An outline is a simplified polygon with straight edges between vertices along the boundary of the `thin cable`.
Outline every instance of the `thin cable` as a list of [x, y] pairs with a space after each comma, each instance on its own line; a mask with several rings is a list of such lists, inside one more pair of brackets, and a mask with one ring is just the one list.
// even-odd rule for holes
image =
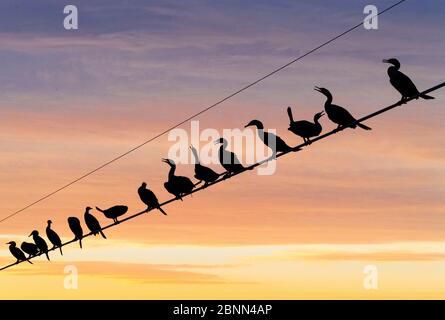
[[109, 165], [117, 161], [131, 153], [141, 148], [147, 144], [159, 138], [167, 133], [217, 106], [257, 84], [274, 75], [298, 61], [331, 43], [354, 30], [363, 25], [364, 22], [372, 19], [388, 11], [406, 1], [407, 0], [401, 0], [373, 16], [368, 17], [361, 22], [307, 52], [291, 61], [245, 86], [213, 104], [194, 114], [182, 121], [172, 126], [160, 133], [120, 155], [92, 170], [77, 178], [65, 185], [31, 203], [1, 219], [0, 222], [1, 223], [54, 195], [100, 170]]
[[[246, 169], [226, 177], [226, 172], [221, 173], [219, 178], [215, 181], [192, 190], [188, 195], [201, 191], [211, 186], [232, 178], [235, 176], [259, 166], [275, 159], [268, 158], [244, 168]], [[399, 101], [387, 107], [380, 109], [357, 120], [358, 124], [359, 123], [379, 115], [390, 110], [403, 105], [417, 98], [415, 97], [411, 97], [403, 103]], [[129, 216], [121, 220], [117, 223], [112, 223], [102, 228], [101, 230], [105, 230], [133, 219], [152, 210], [157, 210], [157, 208], [149, 210], [145, 210]], [[327, 138], [346, 129], [344, 126], [343, 128], [337, 129], [337, 128], [315, 138], [311, 139], [311, 145], [319, 141]], [[288, 151], [277, 154], [276, 159], [290, 153], [304, 150], [301, 148], [308, 146], [305, 142], [291, 149], [293, 151]], [[444, 82], [428, 89], [420, 93], [421, 95], [430, 93], [445, 86], [445, 82]], [[34, 258], [43, 254], [42, 252], [36, 256], [29, 258], [24, 261], [14, 263], [0, 268], [0, 271]], [[162, 207], [168, 204], [180, 200], [177, 198], [172, 198], [159, 204]], [[74, 239], [62, 244], [61, 247], [78, 241], [78, 239]], [[91, 236], [91, 232], [81, 237], [83, 238]], [[50, 251], [56, 250], [60, 247], [58, 247], [47, 250]]]

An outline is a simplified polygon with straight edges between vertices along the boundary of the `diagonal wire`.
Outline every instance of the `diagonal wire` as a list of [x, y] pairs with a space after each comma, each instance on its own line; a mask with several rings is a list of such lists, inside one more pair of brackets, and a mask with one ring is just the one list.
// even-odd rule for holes
[[[216, 181], [207, 184], [193, 190], [188, 195], [201, 191], [211, 186], [222, 182], [242, 173], [255, 168], [269, 161], [273, 161], [278, 158], [290, 153], [295, 152], [302, 151], [304, 147], [309, 145], [305, 143], [303, 143], [294, 147], [289, 151], [278, 153], [275, 158], [268, 158], [246, 167], [245, 170], [227, 176], [227, 172], [221, 173]], [[401, 106], [419, 97], [421, 95], [430, 93], [445, 86], [445, 82], [443, 82], [422, 92], [418, 96], [411, 97], [403, 102], [399, 101], [391, 105], [378, 110], [357, 120], [357, 124]], [[101, 230], [105, 230], [126, 222], [157, 208], [149, 210], [147, 209], [132, 215], [128, 216], [116, 223], [115, 222], [103, 227]], [[335, 134], [343, 131], [346, 127], [341, 127], [330, 131], [311, 140], [311, 146], [314, 143], [327, 138]], [[32, 259], [37, 256], [34, 256], [23, 261], [10, 264], [1, 268], [0, 271], [7, 269], [13, 266], [27, 261]], [[168, 204], [180, 200], [177, 198], [172, 198], [159, 204], [162, 207]], [[61, 247], [78, 241], [78, 239], [73, 239], [62, 244]], [[91, 232], [81, 237], [83, 238], [93, 235]], [[59, 247], [48, 249], [48, 252], [58, 249]], [[38, 256], [42, 255], [42, 252], [37, 255]]]
[[65, 189], [80, 181], [113, 163], [123, 158], [133, 152], [143, 147], [147, 144], [159, 138], [174, 129], [182, 125], [204, 113], [218, 106], [224, 102], [241, 93], [270, 77], [274, 75], [305, 57], [326, 46], [363, 25], [364, 22], [372, 19], [390, 10], [406, 1], [407, 0], [401, 0], [372, 16], [367, 17], [361, 22], [351, 27], [343, 32], [319, 45], [287, 63], [236, 91], [232, 93], [213, 104], [192, 115], [170, 127], [158, 134], [118, 156], [90, 171], [89, 171], [68, 183], [20, 209], [0, 219], [0, 223], [5, 221], [35, 205], [47, 199]]

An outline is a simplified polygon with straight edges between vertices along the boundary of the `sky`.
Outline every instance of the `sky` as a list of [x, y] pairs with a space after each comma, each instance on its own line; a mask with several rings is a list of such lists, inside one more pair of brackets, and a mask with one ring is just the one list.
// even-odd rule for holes
[[[64, 257], [52, 251], [50, 263], [42, 257], [1, 272], [0, 299], [169, 299], [441, 299], [445, 298], [445, 214], [444, 89], [433, 92], [434, 100], [418, 100], [365, 122], [373, 131], [348, 130], [276, 161], [276, 173], [258, 176], [256, 169], [164, 207], [168, 217], [154, 211], [106, 231], [107, 239], [85, 238], [82, 251], [75, 244], [64, 247]], [[4, 0], [0, 4], [0, 204], [0, 219], [133, 147], [362, 21], [365, 1], [340, 0], [332, 1], [169, 1], [71, 1], [79, 10], [79, 30], [64, 30], [63, 1]], [[382, 59], [396, 57], [421, 91], [442, 82], [445, 65], [443, 29], [445, 2], [408, 0], [380, 17], [377, 31], [360, 28], [197, 118], [201, 130], [242, 129], [251, 119], [259, 119], [292, 146], [302, 141], [288, 130], [287, 106], [292, 106], [295, 119], [310, 119], [323, 109], [324, 97], [312, 89], [317, 85], [331, 89], [335, 103], [347, 108], [359, 117], [396, 102], [401, 97], [390, 85]], [[129, 214], [145, 209], [136, 192], [142, 181], [146, 181], [161, 201], [171, 198], [163, 187], [169, 167], [161, 161], [175, 142], [167, 134], [104, 169], [0, 224], [0, 265], [13, 263], [6, 241], [32, 241], [27, 236], [36, 228], [43, 236], [48, 218], [64, 241], [73, 239], [65, 219], [72, 215], [82, 219], [85, 206], [108, 208], [119, 203], [129, 206]], [[364, 287], [366, 265], [377, 266], [379, 287], [373, 291]], [[64, 287], [66, 265], [78, 270], [78, 288], [69, 290]], [[193, 164], [178, 164], [178, 174], [193, 177]], [[396, 1], [376, 0], [372, 2], [381, 11]], [[325, 116], [321, 120], [325, 132], [335, 127]], [[100, 213], [93, 211], [103, 226], [111, 222]], [[215, 171], [222, 172], [220, 165], [210, 164]], [[180, 127], [190, 133], [190, 122]], [[199, 150], [209, 141], [199, 141]]]

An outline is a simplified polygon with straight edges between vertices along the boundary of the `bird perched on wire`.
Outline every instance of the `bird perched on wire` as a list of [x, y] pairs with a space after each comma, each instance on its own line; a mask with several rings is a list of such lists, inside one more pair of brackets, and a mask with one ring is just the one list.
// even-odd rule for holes
[[420, 97], [424, 99], [434, 99], [434, 97], [424, 94], [420, 94], [417, 88], [411, 79], [399, 70], [401, 65], [399, 61], [394, 58], [390, 58], [392, 59], [383, 60], [384, 63], [388, 63], [392, 65], [388, 68], [387, 72], [390, 79], [390, 82], [395, 89], [402, 95], [401, 102], [404, 103], [407, 99], [415, 97], [417, 99]]
[[76, 217], [69, 217], [67, 220], [71, 231], [72, 231], [75, 236], [74, 240], [79, 240], [79, 244], [81, 249], [82, 249], [82, 242], [83, 234], [83, 230], [81, 226], [80, 220]]
[[222, 166], [227, 172], [223, 177], [228, 177], [235, 174], [248, 169], [242, 165], [235, 153], [230, 151], [226, 150], [228, 143], [225, 138], [221, 138], [217, 140], [216, 139], [215, 144], [221, 144], [220, 148], [218, 153], [219, 161]]
[[61, 255], [63, 255], [62, 248], [62, 243], [60, 238], [58, 234], [53, 230], [51, 228], [52, 221], [50, 220], [47, 221], [46, 233], [47, 237], [52, 244], [53, 244], [53, 248], [58, 247], [60, 247], [59, 248]]
[[174, 161], [170, 159], [162, 159], [163, 162], [167, 163], [170, 167], [168, 177], [168, 181], [164, 183], [164, 186], [167, 191], [175, 196], [182, 201], [182, 196], [191, 193], [195, 185], [188, 177], [182, 176], [175, 176], [176, 165]]
[[106, 239], [106, 237], [102, 230], [102, 229], [99, 222], [89, 211], [93, 209], [90, 207], [86, 207], [84, 215], [84, 219], [87, 226], [92, 233], [92, 234], [96, 236], [99, 232], [102, 236], [102, 237]]
[[355, 129], [357, 126], [365, 130], [372, 130], [371, 128], [359, 122], [353, 117], [349, 111], [342, 107], [337, 105], [332, 104], [333, 99], [332, 95], [329, 90], [325, 88], [315, 87], [315, 90], [321, 93], [326, 97], [326, 101], [324, 106], [327, 115], [330, 120], [338, 125], [337, 130], [339, 130], [348, 127]]
[[96, 210], [103, 213], [107, 218], [112, 219], [115, 223], [119, 223], [118, 219], [116, 218], [124, 214], [128, 211], [128, 207], [123, 205], [117, 205], [104, 210], [103, 210], [96, 206]]
[[197, 150], [192, 146], [190, 146], [193, 155], [195, 160], [195, 164], [194, 169], [195, 173], [194, 177], [199, 181], [196, 185], [200, 184], [203, 180], [204, 182], [204, 186], [207, 186], [208, 184], [217, 180], [219, 176], [220, 175], [210, 168], [202, 165], [199, 158]]
[[320, 123], [319, 124], [319, 120], [324, 114], [324, 112], [320, 112], [315, 114], [313, 123], [306, 120], [294, 121], [291, 107], [287, 107], [287, 111], [290, 123], [288, 130], [297, 135], [303, 138], [305, 144], [311, 144], [310, 138], [318, 136], [322, 131], [322, 127]]
[[9, 249], [12, 255], [17, 259], [16, 263], [18, 263], [22, 261], [28, 261], [31, 265], [32, 263], [32, 262], [26, 258], [24, 253], [23, 252], [23, 251], [16, 247], [16, 242], [12, 241], [11, 241], [6, 244], [9, 244]]
[[287, 145], [283, 139], [276, 135], [272, 133], [268, 132], [264, 130], [264, 126], [262, 122], [258, 120], [253, 120], [248, 123], [245, 127], [246, 128], [250, 126], [254, 126], [257, 128], [257, 132], [258, 136], [263, 143], [273, 151], [272, 158], [275, 158], [276, 152], [288, 152], [294, 149]]
[[26, 242], [22, 242], [21, 247], [20, 245], [21, 250], [29, 255], [28, 259], [29, 258], [30, 258], [37, 255], [39, 251], [38, 247], [33, 243]]
[[46, 242], [43, 238], [39, 236], [39, 232], [37, 230], [33, 230], [31, 234], [29, 235], [33, 237], [34, 244], [35, 243], [39, 250], [39, 253], [45, 253], [46, 256], [48, 260], [50, 260], [48, 252], [48, 246]]
[[138, 194], [142, 202], [147, 205], [147, 212], [153, 209], [157, 209], [166, 216], [168, 214], [161, 208], [158, 200], [156, 196], [152, 191], [147, 188], [147, 183], [145, 182], [144, 181], [138, 189]]

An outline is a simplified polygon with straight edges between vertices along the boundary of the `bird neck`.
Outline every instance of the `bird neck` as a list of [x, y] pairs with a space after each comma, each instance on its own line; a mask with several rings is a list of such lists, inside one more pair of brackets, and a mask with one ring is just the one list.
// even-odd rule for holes
[[318, 125], [321, 124], [319, 122], [319, 118], [316, 116], [314, 116], [314, 123]]
[[331, 105], [333, 100], [333, 98], [331, 94], [326, 94], [325, 97], [326, 97], [325, 106]]
[[265, 129], [258, 129], [257, 132], [259, 139], [265, 143], [266, 135], [269, 135], [269, 133], [265, 131], [263, 130]]
[[172, 164], [169, 171], [169, 178], [173, 177], [175, 174], [176, 166], [172, 166]]
[[198, 154], [196, 149], [192, 148], [192, 153], [194, 157], [195, 161], [195, 164], [199, 164], [200, 163]]
[[331, 107], [333, 99], [332, 101], [332, 97], [327, 97], [325, 104], [325, 108], [328, 109], [330, 107]]
[[394, 66], [390, 66], [387, 71], [388, 75], [390, 76], [398, 72], [400, 67], [401, 66], [397, 66], [393, 65]]

